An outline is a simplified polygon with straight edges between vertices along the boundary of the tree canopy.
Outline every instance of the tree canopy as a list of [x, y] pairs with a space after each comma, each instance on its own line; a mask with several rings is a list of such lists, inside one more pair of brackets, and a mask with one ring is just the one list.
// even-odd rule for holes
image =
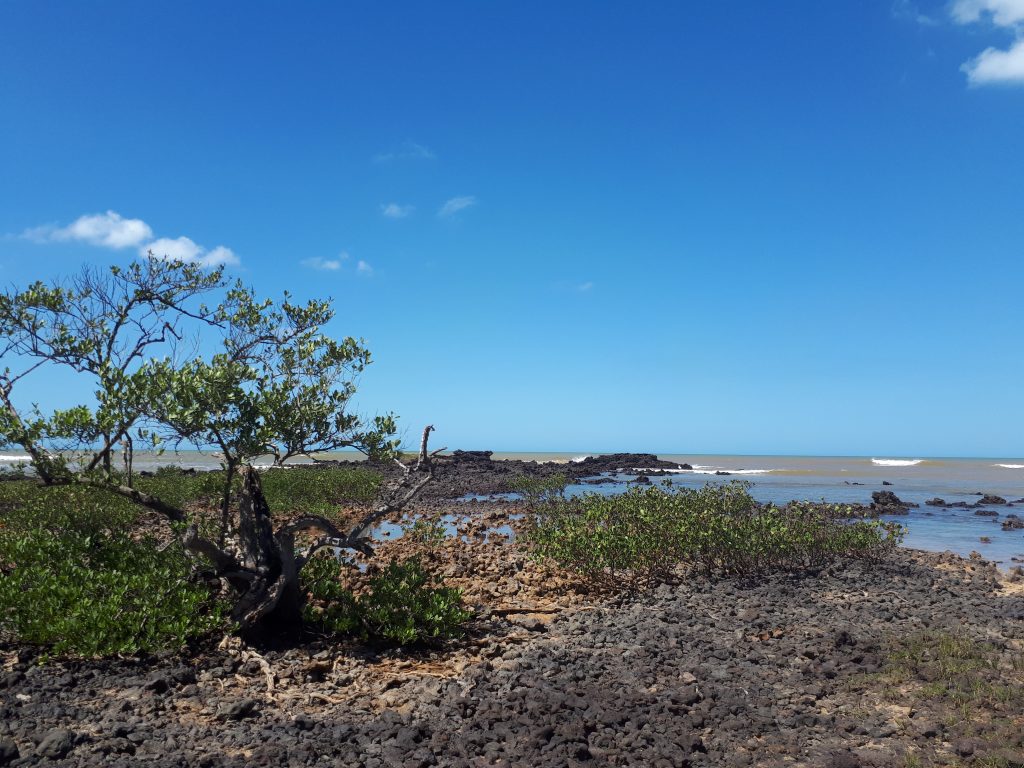
[[[286, 603], [289, 619], [298, 615], [297, 572], [317, 548], [330, 544], [372, 553], [367, 538], [373, 523], [407, 504], [431, 477], [426, 444], [430, 426], [424, 432], [419, 464], [403, 468], [401, 479], [382, 502], [346, 535], [323, 517], [307, 516], [275, 530], [252, 461], [269, 455], [278, 466], [296, 457], [351, 447], [379, 459], [397, 459], [396, 422], [391, 414], [365, 420], [349, 410], [358, 377], [372, 359], [362, 339], [329, 337], [323, 329], [335, 317], [330, 300], [293, 301], [287, 291], [279, 302], [261, 298], [239, 281], [229, 282], [222, 271], [150, 255], [125, 267], [87, 268], [68, 280], [0, 293], [0, 440], [24, 448], [37, 475], [45, 484], [85, 484], [109, 490], [187, 526], [182, 538], [187, 548], [232, 583], [239, 595], [235, 616], [243, 626], [257, 624]], [[167, 446], [216, 451], [225, 470], [218, 540], [204, 539], [184, 510], [134, 488], [131, 457], [137, 445], [159, 450]], [[93, 397], [87, 402], [47, 413], [26, 402], [31, 380], [50, 367], [63, 367], [90, 381]], [[316, 528], [326, 535], [304, 554], [294, 552], [295, 533]], [[123, 468], [115, 456], [123, 448]]]

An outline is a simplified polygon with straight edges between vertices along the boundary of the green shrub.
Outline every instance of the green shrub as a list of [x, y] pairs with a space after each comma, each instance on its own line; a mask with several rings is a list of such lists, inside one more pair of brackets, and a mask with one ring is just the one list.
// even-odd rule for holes
[[412, 542], [430, 547], [436, 547], [443, 543], [447, 536], [447, 529], [442, 519], [437, 515], [419, 517], [414, 520], [405, 522], [402, 526], [404, 536]]
[[364, 640], [405, 645], [454, 637], [461, 633], [462, 626], [473, 614], [463, 607], [460, 589], [437, 586], [439, 579], [426, 571], [418, 559], [390, 563], [384, 570], [370, 578], [365, 594], [356, 595], [342, 587], [339, 580], [342, 564], [333, 558], [320, 553], [307, 563], [301, 573], [302, 582], [309, 595], [304, 615], [307, 621], [329, 632], [358, 634]]
[[628, 585], [668, 577], [680, 563], [710, 573], [743, 574], [817, 567], [838, 557], [878, 557], [898, 545], [903, 531], [898, 525], [871, 521], [847, 522], [842, 508], [819, 505], [759, 506], [749, 495], [746, 484], [736, 483], [669, 492], [656, 488], [634, 489], [616, 497], [591, 494], [572, 499], [552, 498], [531, 506], [531, 525], [525, 537], [535, 556], [576, 572], [594, 584], [610, 586]]
[[137, 510], [99, 490], [77, 487], [37, 488], [29, 484], [7, 483], [0, 493], [0, 631], [20, 642], [44, 646], [56, 653], [95, 656], [175, 648], [224, 624], [222, 607], [212, 599], [208, 589], [190, 581], [191, 563], [177, 542], [161, 548], [151, 538], [133, 539], [127, 532]]
[[146, 476], [135, 475], [133, 483], [135, 487], [181, 509], [191, 504], [197, 503], [209, 506], [216, 506], [223, 492], [224, 482], [224, 471], [207, 471], [187, 472], [176, 466], [165, 466], [157, 469], [152, 475]]
[[368, 468], [356, 467], [297, 467], [288, 469], [271, 469], [263, 472], [261, 478], [263, 490], [271, 509], [277, 514], [287, 513], [314, 514], [329, 516], [336, 514], [340, 506], [347, 503], [367, 504], [377, 497], [382, 480], [381, 474]]
[[564, 492], [570, 481], [566, 475], [561, 474], [538, 477], [527, 475], [519, 475], [509, 479], [508, 486], [511, 491], [521, 494], [529, 504], [534, 505], [548, 503], [564, 497]]
[[[382, 479], [381, 474], [368, 468], [356, 467], [303, 467], [271, 468], [261, 474], [261, 484], [268, 503], [275, 514], [318, 514], [328, 516], [335, 514], [341, 505], [348, 503], [362, 504], [372, 502], [377, 496]], [[160, 468], [150, 476], [136, 477], [135, 484], [138, 488], [180, 508], [192, 503], [219, 504], [226, 476], [222, 470], [192, 473], [170, 466]]]

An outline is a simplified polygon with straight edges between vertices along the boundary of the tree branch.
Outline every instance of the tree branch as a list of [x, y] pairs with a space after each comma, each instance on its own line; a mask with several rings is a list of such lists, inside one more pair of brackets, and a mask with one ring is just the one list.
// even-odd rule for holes
[[218, 575], [226, 576], [243, 569], [234, 558], [223, 551], [212, 542], [199, 536], [197, 527], [193, 524], [189, 526], [182, 540], [182, 545], [188, 550], [207, 557], [214, 565]]
[[186, 522], [187, 518], [182, 510], [152, 495], [131, 487], [112, 482], [91, 479], [83, 477], [77, 477], [70, 482], [82, 485], [103, 489], [128, 499], [140, 505], [164, 515], [168, 519], [173, 522]]
[[428, 453], [428, 441], [430, 432], [435, 430], [433, 425], [427, 425], [423, 431], [418, 461], [415, 468], [416, 472], [423, 471], [429, 471], [431, 463], [431, 454]]

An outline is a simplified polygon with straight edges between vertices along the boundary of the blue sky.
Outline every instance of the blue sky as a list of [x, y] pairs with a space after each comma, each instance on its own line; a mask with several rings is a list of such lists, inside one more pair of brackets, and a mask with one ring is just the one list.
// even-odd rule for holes
[[[15, 285], [74, 272], [82, 263], [122, 263], [146, 247], [209, 262], [222, 262], [264, 294], [332, 295], [339, 311], [332, 332], [365, 337], [377, 360], [363, 379], [358, 406], [367, 413], [394, 409], [412, 437], [429, 421], [448, 447], [524, 450], [1019, 456], [1024, 455], [1024, 354], [1024, 0], [737, 3], [622, 2], [268, 3], [5, 2], [0, 2], [0, 281]], [[32, 392], [46, 406], [70, 396], [54, 378]]]

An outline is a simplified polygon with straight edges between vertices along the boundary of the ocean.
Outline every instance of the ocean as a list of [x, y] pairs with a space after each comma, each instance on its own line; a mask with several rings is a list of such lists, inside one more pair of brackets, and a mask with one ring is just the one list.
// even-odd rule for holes
[[[966, 557], [975, 551], [1005, 568], [1024, 561], [1024, 530], [1002, 531], [1001, 521], [1009, 514], [1024, 516], [1024, 458], [939, 458], [883, 456], [859, 457], [759, 456], [674, 454], [658, 454], [661, 459], [690, 464], [694, 469], [651, 479], [656, 483], [695, 488], [707, 483], [739, 480], [749, 483], [752, 496], [759, 501], [781, 503], [798, 500], [870, 504], [872, 491], [891, 490], [904, 501], [920, 504], [907, 515], [890, 517], [908, 528], [904, 546], [933, 551], [951, 551]], [[216, 456], [192, 451], [161, 454], [135, 454], [136, 471], [168, 464], [212, 470], [219, 466]], [[975, 509], [948, 509], [926, 506], [924, 502], [937, 496], [948, 502], [962, 501], [976, 503], [981, 494], [990, 494], [1004, 498], [1014, 506], [994, 506], [987, 508], [998, 513], [996, 517], [975, 515]], [[580, 452], [495, 452], [492, 458], [565, 462], [578, 461], [591, 454]], [[616, 484], [572, 486], [569, 493], [597, 492], [606, 493], [622, 492], [634, 475], [620, 475]], [[12, 466], [26, 457], [10, 452], [0, 455], [0, 465]], [[339, 452], [321, 458], [358, 459], [361, 455], [354, 452]]]

